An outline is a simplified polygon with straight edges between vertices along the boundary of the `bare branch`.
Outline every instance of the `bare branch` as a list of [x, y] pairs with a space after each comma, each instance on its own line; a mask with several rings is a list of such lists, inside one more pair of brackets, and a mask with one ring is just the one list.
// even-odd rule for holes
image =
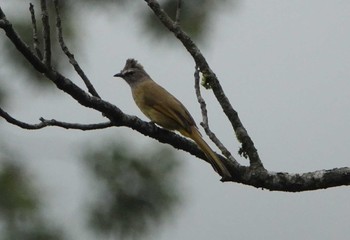
[[40, 118], [41, 123], [34, 124], [30, 124], [16, 119], [6, 112], [1, 108], [0, 109], [0, 116], [2, 117], [8, 122], [21, 128], [31, 130], [36, 130], [44, 128], [50, 126], [54, 126], [61, 127], [67, 129], [74, 129], [86, 131], [87, 130], [93, 130], [102, 129], [114, 126], [112, 122], [109, 121], [107, 122], [92, 124], [88, 124], [70, 123], [58, 121], [54, 119], [49, 120], [42, 118]]
[[101, 123], [89, 124], [70, 123], [58, 121], [54, 119], [49, 120], [42, 118], [40, 118], [41, 123], [46, 126], [54, 126], [61, 127], [67, 129], [73, 129], [86, 131], [89, 130], [95, 130], [108, 128], [114, 126], [112, 122], [110, 121]]
[[177, 25], [173, 22], [169, 16], [162, 10], [157, 0], [145, 0], [156, 16], [163, 24], [169, 31], [173, 32], [175, 36], [179, 39], [187, 50], [192, 56], [196, 64], [200, 69], [206, 79], [206, 80], [212, 89], [214, 94], [231, 124], [236, 134], [238, 140], [242, 143], [242, 147], [240, 151], [244, 156], [248, 155], [250, 162], [251, 166], [255, 166], [259, 167], [260, 158], [252, 140], [248, 134], [241, 121], [237, 112], [233, 108], [227, 97], [224, 92], [214, 72], [212, 71], [203, 55], [202, 54], [199, 49], [189, 36]]
[[291, 174], [283, 172], [268, 172], [263, 170], [252, 173], [250, 169], [246, 169], [242, 176], [241, 183], [251, 185], [260, 188], [267, 189], [273, 191], [300, 192], [320, 189], [324, 189], [337, 186], [346, 185], [350, 185], [350, 168], [346, 167], [341, 168], [336, 168], [328, 170], [322, 170], [311, 172], [304, 173], [300, 174]]
[[75, 60], [74, 56], [69, 50], [64, 41], [62, 30], [62, 27], [60, 15], [59, 11], [58, 0], [54, 0], [55, 9], [56, 13], [56, 25], [58, 36], [59, 43], [63, 52], [65, 53], [68, 58], [70, 63], [71, 63], [78, 74], [81, 77], [85, 84], [89, 92], [94, 96], [100, 98], [99, 94], [97, 92], [84, 72], [81, 68], [76, 60]]
[[173, 24], [177, 25], [180, 25], [180, 19], [182, 4], [182, 0], [177, 0], [177, 7], [176, 12], [175, 23]]
[[38, 38], [37, 27], [35, 13], [34, 7], [32, 3], [30, 3], [30, 7], [29, 8], [31, 15], [32, 26], [33, 32], [33, 45], [34, 49], [36, 52], [38, 57], [42, 60], [42, 54], [39, 48], [40, 43]]
[[34, 130], [39, 129], [44, 127], [42, 123], [36, 124], [30, 124], [20, 121], [16, 119], [11, 116], [1, 108], [0, 109], [0, 116], [1, 116], [8, 122], [12, 124], [25, 129]]
[[205, 101], [201, 95], [200, 88], [200, 83], [199, 85], [200, 79], [199, 73], [199, 69], [196, 65], [195, 70], [194, 76], [195, 82], [195, 90], [198, 102], [200, 105], [202, 116], [202, 121], [201, 125], [210, 139], [212, 140], [221, 151], [224, 156], [228, 159], [232, 161], [233, 164], [238, 168], [239, 164], [229, 151], [216, 136], [210, 129], [209, 126], [207, 111], [206, 105]]
[[49, 68], [51, 68], [51, 48], [50, 29], [49, 18], [47, 9], [46, 0], [41, 0], [42, 21], [43, 27], [44, 48], [44, 64]]

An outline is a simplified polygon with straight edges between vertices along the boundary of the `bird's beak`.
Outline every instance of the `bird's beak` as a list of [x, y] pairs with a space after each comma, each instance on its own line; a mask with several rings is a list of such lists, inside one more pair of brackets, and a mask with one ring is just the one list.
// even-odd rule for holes
[[118, 73], [114, 75], [112, 76], [114, 77], [123, 77], [123, 74], [122, 73]]

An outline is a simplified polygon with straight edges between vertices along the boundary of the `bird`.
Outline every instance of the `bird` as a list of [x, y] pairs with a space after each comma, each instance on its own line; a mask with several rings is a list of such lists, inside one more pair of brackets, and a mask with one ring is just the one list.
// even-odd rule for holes
[[162, 87], [155, 82], [144, 69], [144, 67], [136, 60], [131, 58], [126, 61], [124, 68], [118, 73], [113, 76], [115, 77], [119, 77], [125, 80], [131, 88], [133, 98], [136, 104], [143, 114], [154, 123], [168, 130], [177, 131], [184, 136], [193, 140], [204, 153], [213, 167], [215, 171], [219, 173], [223, 178], [230, 178], [231, 174], [223, 163], [204, 140], [193, 118], [183, 104], [175, 97]]

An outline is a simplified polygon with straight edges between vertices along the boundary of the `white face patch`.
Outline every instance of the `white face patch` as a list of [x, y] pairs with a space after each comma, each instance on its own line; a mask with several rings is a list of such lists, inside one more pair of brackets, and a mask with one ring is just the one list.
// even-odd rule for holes
[[121, 73], [123, 74], [121, 75], [127, 75], [135, 72], [135, 70], [133, 69], [127, 69], [125, 71], [124, 69]]

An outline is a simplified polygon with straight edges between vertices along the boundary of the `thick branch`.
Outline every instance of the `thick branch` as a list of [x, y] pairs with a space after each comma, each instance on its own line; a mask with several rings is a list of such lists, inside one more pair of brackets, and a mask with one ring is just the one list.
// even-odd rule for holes
[[266, 189], [273, 191], [298, 192], [306, 191], [324, 189], [344, 185], [350, 185], [350, 168], [346, 167], [342, 168], [338, 168], [327, 170], [322, 170], [318, 171], [299, 174], [292, 174], [280, 172], [258, 172], [253, 175], [249, 169], [245, 169], [241, 179], [241, 183], [251, 185], [255, 187]]
[[174, 23], [171, 19], [161, 8], [159, 4], [156, 0], [145, 0], [153, 11], [156, 16], [163, 24], [170, 31], [178, 38], [187, 50], [192, 56], [196, 64], [200, 69], [203, 74], [211, 87], [214, 93], [224, 112], [228, 118], [236, 134], [238, 140], [242, 143], [242, 147], [241, 152], [245, 155], [249, 156], [251, 166], [259, 168], [263, 166], [262, 165], [260, 158], [252, 140], [241, 122], [237, 112], [233, 108], [225, 94], [214, 72], [212, 71], [203, 55], [202, 54], [199, 49], [192, 40], [178, 25]]

